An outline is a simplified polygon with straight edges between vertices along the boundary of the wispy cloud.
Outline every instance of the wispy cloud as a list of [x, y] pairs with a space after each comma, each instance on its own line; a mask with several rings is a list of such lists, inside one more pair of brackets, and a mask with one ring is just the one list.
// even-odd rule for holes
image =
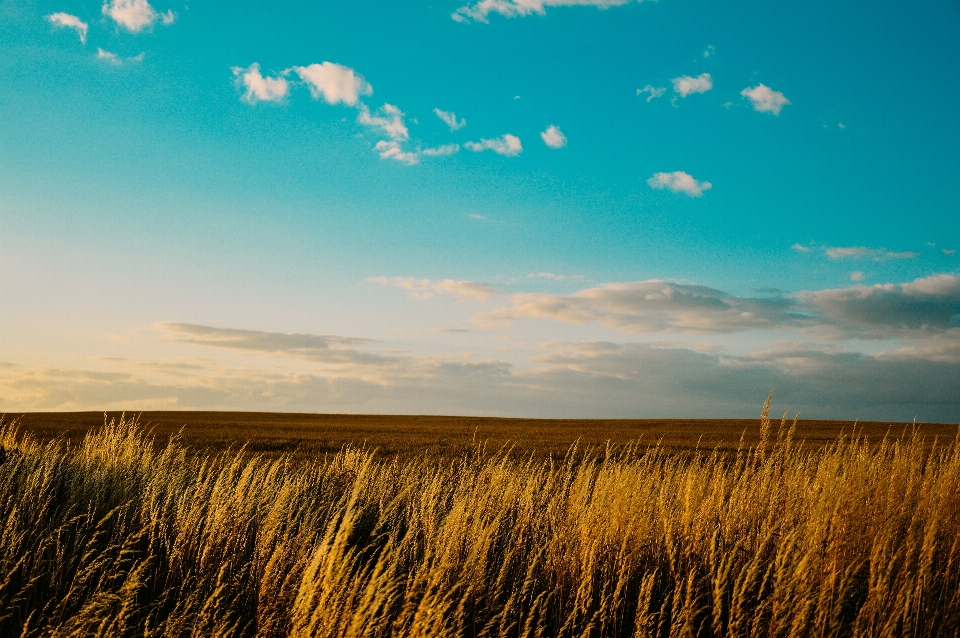
[[658, 190], [667, 189], [673, 192], [677, 193], [681, 192], [691, 197], [701, 197], [704, 191], [710, 190], [713, 186], [710, 182], [697, 180], [687, 173], [682, 171], [669, 172], [660, 172], [656, 173], [646, 181], [650, 187]]
[[383, 362], [383, 358], [378, 355], [360, 351], [355, 348], [377, 343], [371, 340], [329, 335], [286, 333], [212, 327], [185, 323], [159, 323], [156, 327], [167, 335], [168, 340], [188, 344], [265, 353], [325, 363], [351, 363], [367, 365], [375, 365]]
[[642, 89], [637, 89], [637, 96], [640, 96], [646, 93], [650, 93], [646, 100], [648, 103], [654, 99], [662, 96], [666, 91], [666, 87], [655, 87], [649, 84]]
[[251, 105], [261, 101], [272, 102], [280, 102], [289, 94], [289, 83], [282, 74], [275, 77], [264, 77], [261, 72], [259, 63], [255, 62], [246, 68], [233, 67], [232, 71], [238, 85], [246, 90], [242, 99]]
[[869, 259], [875, 261], [880, 261], [913, 259], [919, 257], [919, 253], [908, 251], [897, 252], [888, 250], [885, 248], [870, 248], [862, 246], [855, 246], [851, 247], [823, 247], [825, 254], [832, 259]]
[[476, 316], [473, 321], [488, 327], [504, 327], [520, 319], [547, 319], [576, 324], [597, 323], [629, 333], [675, 332], [692, 334], [725, 333], [753, 330], [798, 330], [818, 332], [833, 340], [857, 337], [874, 339], [896, 337], [917, 339], [951, 330], [960, 331], [960, 276], [943, 274], [900, 284], [855, 285], [851, 287], [800, 292], [790, 296], [742, 297], [704, 286], [655, 280], [604, 284], [566, 295], [520, 293], [509, 296], [510, 304]]
[[491, 139], [481, 138], [480, 142], [468, 142], [463, 145], [468, 149], [475, 152], [481, 152], [485, 150], [490, 150], [502, 155], [512, 157], [518, 155], [523, 151], [520, 138], [508, 133], [499, 138]]
[[747, 298], [734, 296], [709, 287], [656, 280], [638, 282], [605, 284], [566, 295], [520, 293], [510, 296], [510, 305], [477, 316], [474, 321], [491, 327], [507, 325], [519, 319], [549, 319], [576, 324], [597, 323], [631, 333], [673, 332], [697, 334], [706, 333], [722, 333], [773, 327], [785, 322], [785, 314], [794, 303], [780, 298]]
[[550, 148], [557, 149], [564, 147], [567, 143], [567, 138], [556, 125], [550, 125], [547, 129], [540, 134], [545, 144]]
[[405, 141], [409, 139], [409, 132], [404, 120], [404, 115], [397, 106], [385, 104], [376, 112], [372, 114], [365, 105], [361, 105], [358, 122], [372, 128], [379, 129], [390, 138], [400, 141]]
[[893, 260], [905, 260], [918, 258], [920, 253], [912, 251], [892, 251], [883, 247], [875, 248], [863, 246], [855, 246], [839, 247], [824, 245], [817, 245], [812, 243], [805, 245], [794, 243], [792, 249], [798, 252], [810, 253], [816, 250], [835, 260], [849, 259], [854, 260], [870, 260], [878, 262]]
[[404, 120], [404, 115], [397, 106], [385, 103], [376, 113], [371, 113], [367, 107], [361, 103], [358, 118], [358, 122], [374, 129], [378, 129], [391, 139], [378, 141], [374, 148], [382, 159], [390, 159], [411, 165], [417, 163], [419, 159], [417, 154], [403, 149], [403, 143], [409, 140], [409, 132]]
[[[703, 286], [659, 281], [604, 284], [566, 295], [522, 293], [509, 296], [509, 305], [476, 315], [470, 320], [485, 328], [506, 329], [519, 320], [547, 320], [582, 325], [594, 323], [629, 334], [675, 333], [689, 335], [735, 333], [804, 335], [806, 350], [844, 352], [842, 345], [867, 340], [885, 340], [897, 344], [876, 356], [911, 358], [960, 364], [960, 279], [955, 275], [939, 275], [901, 284], [855, 285], [851, 287], [800, 292], [789, 296], [741, 297]], [[776, 354], [777, 365], [792, 369], [816, 364], [820, 356], [796, 352]], [[755, 352], [741, 362], [771, 357]], [[864, 355], [847, 355], [863, 361]]]
[[447, 124], [451, 132], [459, 130], [466, 126], [466, 119], [461, 119], [458, 121], [456, 114], [452, 112], [443, 111], [438, 108], [434, 108], [434, 112], [437, 116], [440, 119]]
[[311, 64], [305, 67], [295, 66], [291, 69], [308, 86], [313, 98], [318, 99], [322, 96], [328, 104], [344, 103], [349, 106], [355, 106], [358, 102], [360, 96], [373, 94], [373, 87], [354, 69], [338, 64], [325, 61], [319, 64]]
[[76, 16], [61, 12], [50, 14], [47, 18], [51, 23], [58, 27], [72, 29], [76, 31], [81, 42], [85, 44], [88, 31], [88, 24], [84, 22]]
[[672, 79], [673, 91], [682, 98], [684, 98], [692, 94], [701, 94], [713, 89], [712, 76], [708, 73], [703, 73], [696, 77], [688, 76], [683, 76]]
[[153, 25], [159, 21], [164, 25], [174, 24], [177, 15], [171, 10], [164, 13], [159, 13], [151, 6], [147, 0], [109, 0], [102, 5], [102, 13], [112, 19], [120, 26], [134, 33], [139, 32]]
[[584, 280], [584, 275], [577, 275], [569, 276], [547, 272], [540, 272], [538, 273], [529, 273], [526, 278], [537, 279], [545, 279], [557, 281], [563, 281], [567, 279], [576, 280]]
[[[634, 0], [482, 0], [472, 5], [466, 5], [456, 10], [451, 16], [455, 20], [461, 22], [472, 20], [479, 22], [487, 23], [489, 14], [496, 13], [508, 18], [526, 16], [533, 14], [544, 15], [546, 7], [573, 6], [595, 6], [602, 9], [628, 4]], [[635, 0], [639, 3], [644, 0]]]
[[99, 48], [95, 58], [116, 66], [119, 66], [125, 63], [139, 63], [143, 61], [144, 57], [144, 53], [142, 52], [136, 56], [126, 58], [122, 58], [118, 55], [100, 48]]
[[120, 58], [115, 54], [111, 52], [105, 50], [99, 47], [96, 57], [101, 60], [108, 62], [112, 64], [118, 65], [122, 63]]
[[460, 301], [470, 300], [483, 302], [498, 294], [490, 285], [478, 282], [448, 279], [437, 280], [419, 279], [412, 277], [380, 277], [369, 277], [366, 281], [386, 286], [392, 286], [409, 291], [414, 298], [424, 300], [430, 299], [438, 295], [449, 295]]
[[454, 154], [459, 152], [460, 148], [459, 144], [453, 143], [454, 144], [449, 144], [431, 148], [426, 148], [421, 151], [422, 154], [428, 156], [445, 156]]
[[742, 90], [741, 95], [748, 98], [752, 104], [754, 109], [759, 112], [769, 112], [778, 117], [783, 107], [792, 103], [785, 97], [783, 93], [773, 90], [761, 83], [754, 87], [749, 87]]
[[391, 159], [409, 165], [413, 165], [419, 163], [419, 158], [417, 154], [403, 149], [401, 142], [394, 140], [380, 140], [375, 144], [374, 149], [379, 155], [381, 159]]

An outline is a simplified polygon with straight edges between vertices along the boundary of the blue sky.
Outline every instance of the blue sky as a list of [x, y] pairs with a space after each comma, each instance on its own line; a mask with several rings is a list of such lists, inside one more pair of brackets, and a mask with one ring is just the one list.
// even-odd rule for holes
[[956, 2], [896, 3], [804, 2], [572, 1], [224, 3], [147, 0], [0, 0], [0, 405], [0, 409], [229, 409], [574, 416], [752, 416], [772, 386], [781, 405], [813, 417], [960, 420], [960, 197], [959, 191], [960, 9]]

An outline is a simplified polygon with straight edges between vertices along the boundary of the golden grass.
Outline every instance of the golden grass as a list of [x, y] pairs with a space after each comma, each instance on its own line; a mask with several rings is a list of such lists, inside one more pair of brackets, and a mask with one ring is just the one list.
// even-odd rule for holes
[[175, 439], [160, 448], [133, 421], [113, 421], [74, 444], [38, 441], [10, 424], [0, 430], [5, 457], [0, 466], [0, 633], [4, 636], [902, 636], [956, 636], [960, 630], [960, 444], [956, 438], [934, 446], [917, 435], [870, 445], [859, 438], [840, 438], [822, 449], [799, 446], [788, 423], [770, 424], [765, 409], [759, 444], [734, 452], [671, 453], [661, 448], [632, 445], [570, 451], [561, 458], [525, 457], [475, 448], [455, 460], [382, 458], [352, 447], [317, 461], [257, 456], [243, 450], [193, 456]]

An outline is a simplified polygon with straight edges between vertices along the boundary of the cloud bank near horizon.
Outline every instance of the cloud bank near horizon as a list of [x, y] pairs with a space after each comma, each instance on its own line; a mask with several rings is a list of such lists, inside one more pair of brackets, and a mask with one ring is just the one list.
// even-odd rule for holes
[[[806, 417], [860, 419], [954, 421], [960, 409], [960, 388], [956, 383], [960, 363], [906, 354], [886, 356], [824, 351], [786, 342], [736, 357], [666, 344], [618, 343], [605, 341], [547, 342], [537, 345], [522, 366], [495, 359], [472, 361], [459, 357], [369, 352], [365, 357], [354, 356], [350, 348], [327, 348], [330, 336], [298, 335], [289, 340], [274, 333], [194, 326], [184, 343], [200, 351], [227, 347], [249, 355], [237, 364], [172, 359], [111, 361], [113, 369], [83, 370], [49, 366], [0, 365], [0, 408], [8, 412], [42, 410], [120, 409], [195, 409], [424, 414], [469, 414], [515, 416], [614, 418], [642, 417], [711, 418], [754, 416], [769, 389], [777, 389], [778, 406], [803, 410]], [[303, 363], [300, 369], [285, 370], [274, 362], [285, 359]], [[171, 327], [166, 337], [180, 338], [185, 332]], [[330, 353], [350, 353], [331, 360]]]
[[[517, 293], [505, 297], [488, 284], [463, 280], [373, 277], [368, 282], [407, 291], [416, 303], [470, 302], [494, 307], [474, 315], [478, 334], [452, 330], [480, 344], [492, 333], [505, 336], [504, 346], [478, 357], [452, 348], [413, 349], [355, 336], [274, 332], [184, 323], [158, 323], [147, 341], [168, 345], [164, 359], [134, 357], [99, 361], [89, 369], [0, 363], [0, 410], [136, 409], [140, 408], [475, 414], [564, 417], [733, 417], [753, 414], [771, 387], [777, 388], [780, 403], [813, 417], [951, 421], [960, 413], [960, 276], [942, 274], [898, 284], [864, 285], [752, 297], [734, 295], [706, 286], [656, 280], [599, 284], [567, 294]], [[518, 322], [536, 320], [583, 327], [598, 325], [624, 335], [622, 340], [581, 337], [520, 343], [509, 332]], [[866, 339], [878, 343], [873, 349], [852, 347]], [[752, 335], [747, 341], [726, 339], [735, 333]]]

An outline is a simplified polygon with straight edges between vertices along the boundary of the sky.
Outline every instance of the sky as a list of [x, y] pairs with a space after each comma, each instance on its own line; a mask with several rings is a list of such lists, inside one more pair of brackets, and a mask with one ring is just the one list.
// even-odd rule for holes
[[619, 418], [754, 417], [772, 388], [776, 408], [818, 418], [960, 422], [960, 79], [960, 2], [944, 0], [917, 3], [828, 1], [670, 0], [473, 0], [302, 2], [119, 0], [0, 0], [0, 411], [189, 409]]

